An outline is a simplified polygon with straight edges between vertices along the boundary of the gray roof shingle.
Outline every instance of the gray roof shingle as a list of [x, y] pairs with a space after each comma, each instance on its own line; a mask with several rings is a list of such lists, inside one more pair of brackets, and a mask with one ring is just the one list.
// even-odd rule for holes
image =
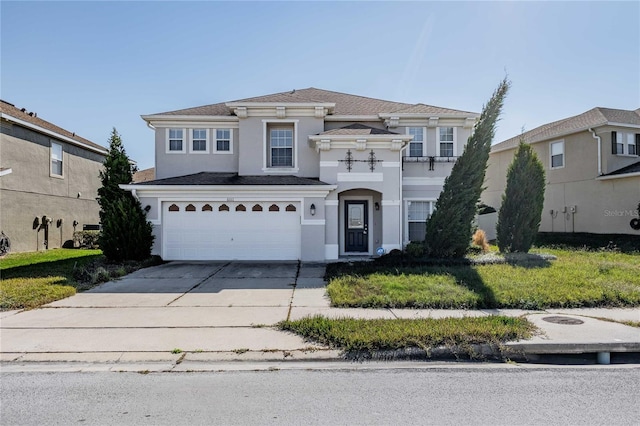
[[[244, 102], [249, 103], [335, 103], [334, 115], [375, 115], [382, 113], [402, 112], [414, 106], [417, 112], [424, 111], [423, 113], [469, 114], [468, 112], [419, 104], [415, 105], [406, 103], [390, 101], [343, 93], [325, 90], [312, 87], [308, 88], [231, 101], [230, 103]], [[160, 113], [155, 115], [198, 115], [229, 116], [233, 115], [233, 111], [223, 103], [214, 104]]]
[[321, 135], [384, 135], [397, 135], [398, 133], [393, 132], [383, 129], [376, 128], [358, 123], [355, 123], [350, 125], [336, 129], [325, 131], [318, 134]]
[[640, 173], [640, 161], [637, 162], [630, 165], [614, 171], [604, 175], [605, 176], [611, 176], [627, 174], [634, 173]]
[[283, 175], [271, 176], [267, 175], [253, 176], [240, 176], [236, 173], [204, 172], [200, 172], [194, 174], [141, 182], [137, 183], [139, 185], [209, 185], [214, 186], [225, 185], [267, 185], [306, 186], [329, 185], [317, 179], [305, 178], [289, 175]]
[[24, 111], [5, 101], [0, 100], [0, 112], [1, 112], [15, 118], [50, 131], [58, 134], [106, 153], [107, 149], [102, 146], [77, 135], [51, 123], [39, 117], [35, 114], [32, 115], [24, 110]]
[[610, 123], [640, 125], [640, 109], [633, 111], [597, 107], [578, 115], [553, 122], [543, 125], [494, 145], [492, 147], [493, 152], [500, 150], [515, 148], [521, 139], [528, 143], [533, 143], [546, 140], [600, 126]]

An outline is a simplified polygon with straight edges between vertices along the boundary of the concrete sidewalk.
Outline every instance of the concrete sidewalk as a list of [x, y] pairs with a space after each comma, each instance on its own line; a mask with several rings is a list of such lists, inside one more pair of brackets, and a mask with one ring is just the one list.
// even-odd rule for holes
[[[106, 363], [117, 369], [139, 369], [147, 363], [161, 369], [194, 369], [207, 363], [238, 361], [343, 360], [343, 354], [329, 348], [306, 342], [298, 336], [280, 331], [273, 327], [279, 321], [319, 314], [332, 317], [381, 318], [430, 318], [498, 315], [525, 316], [541, 329], [543, 334], [526, 341], [510, 343], [506, 345], [522, 354], [640, 352], [640, 329], [598, 318], [620, 321], [640, 321], [640, 309], [572, 309], [540, 311], [506, 310], [476, 310], [338, 309], [330, 307], [325, 291], [324, 264], [287, 263], [183, 263], [175, 262], [138, 271], [120, 280], [106, 283], [91, 290], [31, 311], [0, 312], [0, 358], [4, 371], [11, 365], [33, 362], [65, 362]], [[549, 322], [549, 317], [558, 317], [555, 322]]]

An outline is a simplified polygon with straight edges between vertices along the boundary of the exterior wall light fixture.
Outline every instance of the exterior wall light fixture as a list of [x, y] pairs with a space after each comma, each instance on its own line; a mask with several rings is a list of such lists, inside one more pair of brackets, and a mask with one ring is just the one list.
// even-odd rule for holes
[[311, 204], [310, 207], [310, 212], [311, 216], [315, 216], [316, 212], [316, 208], [315, 204]]

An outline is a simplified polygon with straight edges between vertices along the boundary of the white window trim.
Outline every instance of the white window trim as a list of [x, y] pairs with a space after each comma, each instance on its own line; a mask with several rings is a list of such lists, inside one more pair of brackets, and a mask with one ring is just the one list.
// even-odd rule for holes
[[435, 210], [435, 204], [437, 199], [430, 198], [432, 199], [416, 198], [404, 198], [404, 230], [403, 243], [405, 246], [410, 243], [409, 234], [409, 217], [408, 219], [409, 211], [409, 204], [412, 202], [431, 202], [431, 215]]
[[[436, 128], [437, 152], [437, 157], [441, 157], [440, 152], [441, 154], [441, 143], [453, 143], [453, 148], [452, 157], [458, 157], [457, 136], [457, 127], [453, 126], [441, 126]], [[440, 128], [453, 128], [453, 141], [442, 141], [440, 138]], [[447, 157], [442, 157], [445, 158]]]
[[[56, 142], [50, 141], [50, 154], [49, 161], [50, 173], [50, 177], [61, 179], [64, 179], [64, 163], [65, 165], [64, 156], [64, 149], [62, 144]], [[58, 146], [60, 147], [61, 155], [61, 173], [60, 175], [53, 173], [53, 149], [54, 145]]]
[[[262, 120], [263, 126], [263, 142], [262, 146], [263, 158], [263, 164], [262, 171], [266, 173], [279, 174], [290, 174], [299, 172], [298, 161], [298, 126], [299, 120], [283, 119], [271, 119], [267, 120]], [[293, 167], [282, 167], [278, 168], [272, 167], [268, 167], [269, 145], [268, 125], [277, 125], [279, 124], [293, 124]]]
[[[234, 137], [232, 128], [223, 128], [221, 127], [219, 128], [212, 129], [212, 152], [215, 154], [233, 154], [233, 145]], [[217, 130], [229, 130], [229, 151], [218, 151], [217, 146]]]
[[[166, 140], [165, 149], [165, 154], [184, 154], [188, 151], [186, 146], [188, 142], [189, 137], [186, 128], [181, 128], [173, 127], [171, 128], [167, 128], [165, 133], [165, 142]], [[182, 146], [182, 150], [179, 151], [175, 150], [170, 150], [170, 141], [169, 137], [171, 129], [183, 130]]]
[[[616, 132], [616, 144], [620, 139], [623, 146], [622, 154], [621, 152], [614, 155], [618, 156], [633, 157], [638, 157], [640, 153], [632, 154], [629, 153], [629, 145], [635, 145], [635, 133], [623, 132]], [[632, 144], [628, 143], [629, 134], [631, 136]]]
[[[189, 129], [188, 136], [189, 154], [210, 154], [210, 134], [209, 129], [195, 128], [191, 128], [193, 129]], [[206, 143], [204, 151], [199, 151], [193, 150], [193, 140], [194, 142], [193, 133], [194, 130], [205, 130], [205, 143]], [[183, 149], [184, 147], [184, 140], [183, 142]], [[177, 152], [176, 150], [171, 152]]]
[[[556, 140], [558, 141], [553, 141], [549, 143], [549, 168], [550, 170], [561, 169], [565, 167], [566, 163], [566, 154], [564, 140]], [[561, 166], [552, 167], [552, 145], [554, 145], [555, 144], [561, 144], [562, 146], [562, 157], [563, 161]]]
[[[410, 128], [421, 128], [422, 130], [422, 135], [423, 139], [421, 143], [422, 143], [422, 155], [420, 156], [424, 157], [427, 156], [427, 148], [426, 150], [427, 141], [426, 143], [427, 137], [427, 129], [426, 127], [416, 126], [407, 126], [406, 129], [406, 133], [409, 134]], [[411, 156], [410, 153], [410, 144], [416, 142], [413, 140], [409, 142], [409, 147], [406, 151], [406, 156]]]

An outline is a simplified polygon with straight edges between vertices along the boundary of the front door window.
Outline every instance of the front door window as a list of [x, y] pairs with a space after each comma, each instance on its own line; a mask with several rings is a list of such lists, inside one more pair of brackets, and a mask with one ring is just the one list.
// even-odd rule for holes
[[353, 201], [345, 201], [345, 252], [363, 253], [368, 252], [368, 201], [355, 200]]

